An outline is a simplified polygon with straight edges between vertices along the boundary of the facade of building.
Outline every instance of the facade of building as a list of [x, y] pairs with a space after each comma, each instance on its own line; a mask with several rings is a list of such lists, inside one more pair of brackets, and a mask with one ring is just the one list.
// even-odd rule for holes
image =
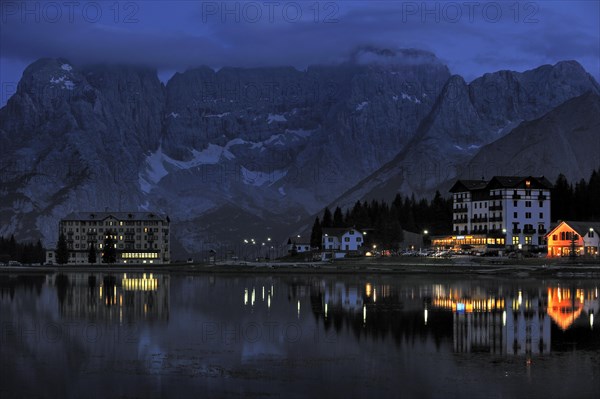
[[343, 252], [358, 251], [363, 246], [364, 242], [363, 233], [355, 228], [323, 228], [322, 243], [322, 249], [324, 250], [345, 251]]
[[[65, 235], [69, 252], [69, 264], [77, 264], [88, 263], [88, 256], [91, 244], [96, 250], [97, 263], [102, 263], [103, 246], [108, 235], [112, 236], [116, 251], [116, 263], [170, 263], [170, 220], [168, 216], [149, 212], [95, 212], [90, 213], [78, 212], [69, 215], [59, 222], [59, 234]], [[49, 259], [55, 255], [47, 254], [47, 262], [56, 263], [54, 259]]]
[[292, 242], [288, 244], [288, 252], [290, 253], [294, 251], [294, 249], [295, 249], [297, 253], [303, 253], [310, 252], [311, 248], [310, 243], [300, 243]]
[[453, 197], [453, 235], [448, 237], [437, 237], [431, 240], [434, 246], [445, 247], [469, 247], [481, 250], [492, 249], [527, 249], [546, 246], [545, 238], [550, 226], [550, 191], [553, 185], [544, 177], [495, 176], [490, 180], [458, 180], [450, 190]]
[[553, 229], [547, 234], [548, 250], [548, 257], [588, 256], [597, 257], [600, 249], [600, 222], [572, 221], [562, 221]]

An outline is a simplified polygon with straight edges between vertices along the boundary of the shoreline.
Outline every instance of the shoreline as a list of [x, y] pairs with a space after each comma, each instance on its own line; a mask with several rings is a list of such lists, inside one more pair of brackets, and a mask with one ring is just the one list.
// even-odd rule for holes
[[457, 275], [512, 275], [518, 277], [555, 275], [559, 277], [587, 277], [600, 278], [600, 261], [577, 261], [551, 260], [543, 258], [517, 260], [472, 258], [474, 259], [459, 259], [381, 260], [367, 260], [361, 259], [336, 261], [332, 263], [320, 262], [219, 262], [215, 264], [197, 263], [193, 264], [135, 265], [81, 265], [55, 266], [0, 266], [0, 275], [67, 273], [89, 273], [93, 272], [112, 273], [159, 273], [191, 275], [196, 274], [339, 274], [347, 275], [356, 274], [417, 274], [430, 275], [434, 274]]

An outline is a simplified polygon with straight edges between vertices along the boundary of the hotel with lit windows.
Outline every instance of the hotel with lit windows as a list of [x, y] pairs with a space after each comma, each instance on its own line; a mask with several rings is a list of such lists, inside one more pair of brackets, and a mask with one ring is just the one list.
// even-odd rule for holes
[[546, 246], [545, 236], [550, 228], [550, 191], [553, 185], [544, 177], [495, 176], [490, 180], [458, 180], [450, 190], [453, 198], [453, 232], [451, 236], [439, 237], [432, 237], [432, 246], [441, 248], [470, 249], [481, 251], [507, 249], [529, 249]]
[[[101, 263], [106, 238], [111, 235], [116, 249], [117, 263], [130, 263], [134, 264], [155, 263], [161, 264], [170, 262], [170, 220], [168, 216], [150, 212], [81, 212], [70, 214], [59, 222], [59, 232], [65, 235], [69, 252], [69, 264], [87, 264], [90, 245], [96, 247], [97, 263]], [[52, 257], [52, 251], [46, 257]], [[47, 258], [48, 263], [54, 260]]]

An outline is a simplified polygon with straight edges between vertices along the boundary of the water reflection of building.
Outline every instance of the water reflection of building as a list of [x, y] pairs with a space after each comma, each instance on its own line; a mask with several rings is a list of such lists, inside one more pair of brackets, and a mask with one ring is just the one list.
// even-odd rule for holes
[[453, 339], [455, 352], [476, 352], [480, 351], [498, 354], [531, 354], [546, 353], [550, 351], [551, 330], [550, 320], [546, 313], [541, 299], [536, 296], [530, 298], [524, 296], [520, 290], [516, 298], [505, 298], [501, 296], [477, 296], [473, 297], [447, 296], [433, 297], [432, 302], [432, 308], [449, 310], [453, 311]]
[[598, 314], [600, 307], [598, 300], [598, 289], [590, 290], [585, 290], [581, 288], [573, 289], [558, 287], [548, 288], [548, 313], [553, 320], [563, 331], [569, 328], [584, 314], [588, 315], [590, 325], [593, 329], [594, 318], [594, 314]]
[[589, 321], [590, 327], [594, 325], [594, 315], [599, 312], [598, 288], [585, 290], [581, 288], [569, 289], [556, 287], [547, 289], [547, 298], [541, 292], [531, 295], [520, 290], [515, 297], [468, 295], [463, 296], [460, 290], [444, 292], [437, 291], [431, 302], [432, 309], [453, 311], [453, 338], [455, 352], [471, 352], [482, 351], [503, 354], [541, 354], [550, 352], [552, 320], [563, 331], [568, 329], [578, 320]]
[[113, 322], [131, 322], [141, 320], [168, 320], [169, 314], [169, 276], [146, 273], [105, 274], [99, 273], [74, 273], [70, 274], [60, 274], [49, 276], [49, 283], [56, 287], [58, 296], [60, 313], [62, 317], [69, 319], [80, 319], [97, 320]]

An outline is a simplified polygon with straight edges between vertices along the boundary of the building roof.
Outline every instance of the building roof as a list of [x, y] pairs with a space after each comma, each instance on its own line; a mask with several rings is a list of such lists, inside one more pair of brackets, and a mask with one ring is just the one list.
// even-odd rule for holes
[[461, 192], [478, 190], [483, 189], [487, 186], [488, 182], [484, 180], [457, 180], [450, 190], [451, 193], [457, 192]]
[[353, 227], [348, 227], [350, 228], [322, 228], [322, 233], [323, 235], [334, 236], [340, 236], [344, 235], [347, 231], [353, 230], [358, 231], [362, 234], [360, 230]]
[[469, 191], [486, 190], [497, 188], [531, 188], [536, 189], [545, 188], [549, 189], [553, 187], [552, 183], [543, 176], [538, 177], [530, 176], [495, 176], [488, 180], [457, 180], [449, 191], [452, 193]]
[[166, 214], [151, 212], [73, 212], [62, 219], [62, 220], [73, 221], [101, 221], [111, 217], [117, 220], [162, 220], [170, 222], [169, 218]]
[[582, 237], [588, 233], [591, 228], [600, 234], [600, 222], [588, 221], [564, 221], [559, 224], [546, 235], [550, 236], [553, 232], [557, 228], [564, 223], [570, 227]]
[[488, 188], [530, 188], [526, 185], [528, 180], [531, 188], [552, 188], [553, 186], [551, 182], [547, 180], [544, 176], [537, 177], [533, 176], [495, 176], [489, 181]]

